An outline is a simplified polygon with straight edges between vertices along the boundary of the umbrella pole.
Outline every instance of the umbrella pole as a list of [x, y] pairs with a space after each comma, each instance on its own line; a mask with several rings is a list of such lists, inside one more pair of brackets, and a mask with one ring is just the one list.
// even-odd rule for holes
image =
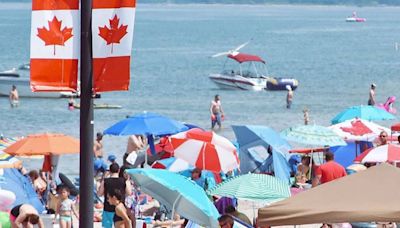
[[[154, 136], [152, 135], [148, 135], [147, 137], [148, 141], [148, 145], [150, 149], [152, 155], [155, 155], [156, 153], [154, 143]], [[148, 163], [148, 159], [147, 150], [145, 152], [145, 161], [144, 168], [148, 168], [149, 167]]]
[[311, 175], [312, 169], [312, 167], [313, 163], [312, 165], [313, 157], [313, 150], [311, 150], [311, 154], [309, 168], [308, 179], [312, 181], [311, 179], [312, 173]]
[[182, 195], [179, 195], [175, 200], [173, 204], [172, 211], [171, 219], [171, 223], [170, 227], [172, 228], [173, 226], [174, 219], [175, 209], [177, 202], [181, 199]]
[[357, 154], [355, 154], [357, 158], [358, 154], [358, 141], [355, 141], [355, 152]]
[[203, 156], [202, 154], [203, 160], [203, 169], [205, 169], [205, 144], [203, 144], [202, 152]]

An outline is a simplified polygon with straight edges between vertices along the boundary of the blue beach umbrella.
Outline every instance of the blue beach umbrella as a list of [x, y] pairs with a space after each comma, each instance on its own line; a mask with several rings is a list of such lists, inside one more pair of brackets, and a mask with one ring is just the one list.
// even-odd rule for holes
[[232, 126], [234, 132], [238, 142], [240, 150], [239, 156], [241, 161], [241, 169], [242, 173], [247, 173], [256, 169], [266, 162], [269, 156], [267, 152], [269, 144], [272, 148], [272, 163], [274, 170], [275, 176], [285, 181], [288, 181], [290, 177], [290, 167], [288, 163], [289, 155], [288, 151], [292, 148], [291, 147], [288, 142], [272, 129], [268, 127], [262, 126], [246, 125], [248, 126]]
[[357, 118], [358, 118], [370, 121], [377, 120], [390, 120], [395, 119], [395, 116], [394, 116], [388, 112], [382, 109], [380, 109], [374, 106], [369, 106], [361, 105], [359, 106], [354, 106], [346, 109], [337, 115], [331, 120], [332, 124], [336, 124], [350, 119]]
[[158, 200], [162, 204], [171, 209], [173, 215], [175, 211], [182, 216], [200, 225], [207, 227], [218, 227], [218, 223], [217, 221], [219, 214], [213, 203], [209, 200], [203, 189], [194, 182], [187, 178], [181, 175], [164, 170], [156, 169], [130, 169], [126, 171], [132, 178], [135, 183], [139, 186], [142, 191]]
[[44, 205], [43, 205], [33, 187], [29, 178], [23, 175], [17, 169], [12, 168], [8, 169], [4, 169], [3, 175], [1, 176], [3, 180], [0, 183], [0, 189], [7, 190], [12, 192], [16, 195], [16, 199], [13, 204], [12, 207], [25, 203], [30, 204], [40, 213], [44, 211], [45, 209]]
[[154, 136], [168, 135], [177, 133], [188, 129], [188, 127], [181, 123], [168, 117], [159, 114], [146, 112], [132, 116], [120, 121], [108, 128], [103, 132], [104, 134], [121, 136], [132, 135], [145, 135], [147, 136], [150, 149], [153, 155], [155, 154], [154, 140]]

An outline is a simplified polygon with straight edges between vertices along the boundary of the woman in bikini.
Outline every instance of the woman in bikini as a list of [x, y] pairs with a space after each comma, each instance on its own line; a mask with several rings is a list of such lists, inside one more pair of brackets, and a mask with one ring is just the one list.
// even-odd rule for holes
[[124, 204], [123, 199], [123, 194], [118, 190], [114, 190], [116, 191], [111, 191], [108, 196], [108, 201], [110, 204], [115, 206], [115, 213], [113, 219], [115, 228], [129, 228], [136, 227], [136, 224], [132, 224], [133, 220], [129, 217], [128, 212]]

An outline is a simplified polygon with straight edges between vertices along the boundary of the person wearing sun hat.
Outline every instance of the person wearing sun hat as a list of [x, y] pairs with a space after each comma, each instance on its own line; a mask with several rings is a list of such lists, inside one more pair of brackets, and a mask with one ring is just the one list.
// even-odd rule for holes
[[116, 156], [112, 154], [108, 155], [107, 162], [108, 160], [111, 164], [116, 163]]
[[372, 106], [376, 104], [375, 95], [376, 84], [374, 83], [372, 83], [370, 89], [369, 94], [368, 105], [371, 105]]

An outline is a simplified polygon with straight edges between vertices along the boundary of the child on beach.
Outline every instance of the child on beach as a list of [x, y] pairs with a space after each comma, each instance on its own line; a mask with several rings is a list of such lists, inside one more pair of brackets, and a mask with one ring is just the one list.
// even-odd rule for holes
[[74, 203], [70, 198], [69, 200], [70, 191], [68, 187], [64, 186], [62, 186], [59, 191], [59, 193], [60, 201], [56, 211], [55, 218], [56, 219], [57, 218], [57, 214], [59, 214], [59, 224], [60, 228], [71, 228], [72, 226], [72, 213], [78, 218], [79, 218], [78, 214], [74, 205]]
[[304, 124], [307, 125], [309, 124], [309, 113], [307, 108], [304, 108], [303, 112], [304, 118]]

